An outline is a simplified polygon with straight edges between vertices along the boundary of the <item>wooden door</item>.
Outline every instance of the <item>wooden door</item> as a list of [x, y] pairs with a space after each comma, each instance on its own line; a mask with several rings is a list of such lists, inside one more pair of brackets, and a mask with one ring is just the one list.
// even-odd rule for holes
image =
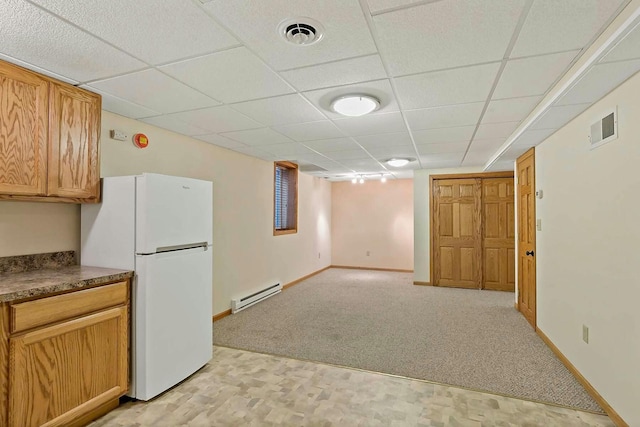
[[95, 199], [99, 197], [99, 181], [100, 177], [98, 144], [100, 129], [101, 99], [98, 95], [67, 85], [52, 83], [51, 87], [50, 104], [49, 167], [48, 195], [53, 196], [87, 199]]
[[434, 217], [434, 244], [433, 248], [434, 270], [434, 285], [441, 286], [472, 288], [479, 288], [481, 283], [481, 253], [482, 249], [481, 232], [481, 192], [479, 179], [445, 179], [433, 181]]
[[10, 339], [10, 348], [9, 423], [9, 427], [54, 426], [65, 426], [87, 413], [117, 398], [126, 392], [128, 387], [128, 322], [127, 307], [121, 306], [52, 326], [34, 330]]
[[487, 178], [482, 180], [482, 192], [483, 214], [482, 218], [483, 240], [483, 288], [491, 290], [515, 291], [515, 263], [516, 259], [515, 246], [514, 178]]
[[535, 162], [534, 149], [532, 148], [520, 157], [516, 162], [517, 183], [518, 215], [518, 308], [533, 327], [536, 328], [536, 271], [535, 250], [536, 234], [535, 193]]
[[46, 194], [47, 174], [47, 165], [46, 160], [47, 150], [48, 108], [48, 81], [19, 67], [0, 61], [0, 194], [23, 195], [42, 195]]

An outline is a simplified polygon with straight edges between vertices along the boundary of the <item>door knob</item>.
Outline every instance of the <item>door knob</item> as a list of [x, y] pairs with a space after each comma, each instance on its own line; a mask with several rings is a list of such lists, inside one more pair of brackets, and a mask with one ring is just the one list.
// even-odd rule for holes
[[531, 251], [526, 251], [525, 255], [526, 254], [528, 256], [534, 256], [534, 252], [533, 250]]

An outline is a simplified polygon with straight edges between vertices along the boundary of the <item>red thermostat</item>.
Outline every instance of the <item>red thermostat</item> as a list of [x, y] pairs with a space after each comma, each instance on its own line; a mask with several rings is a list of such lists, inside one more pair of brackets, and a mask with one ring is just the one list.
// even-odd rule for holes
[[145, 148], [148, 146], [149, 142], [148, 137], [142, 133], [138, 133], [133, 136], [133, 141], [135, 145], [139, 148]]

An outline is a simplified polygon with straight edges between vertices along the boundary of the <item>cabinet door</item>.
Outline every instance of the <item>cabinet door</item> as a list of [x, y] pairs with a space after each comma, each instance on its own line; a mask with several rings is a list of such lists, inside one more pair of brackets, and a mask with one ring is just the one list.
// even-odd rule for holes
[[126, 307], [121, 306], [60, 324], [36, 330], [10, 339], [10, 378], [9, 393], [11, 397], [9, 411], [9, 427], [26, 427], [46, 425], [48, 427], [69, 425], [71, 421], [124, 394], [128, 386], [128, 313]]
[[99, 195], [99, 154], [98, 145], [100, 129], [101, 100], [100, 96], [71, 86], [52, 83], [50, 92], [50, 128], [48, 161], [49, 169], [47, 194], [53, 196], [86, 199], [96, 199]]
[[48, 115], [48, 81], [19, 67], [0, 61], [0, 194], [23, 195], [44, 195], [46, 191], [47, 177], [47, 166], [46, 162]]

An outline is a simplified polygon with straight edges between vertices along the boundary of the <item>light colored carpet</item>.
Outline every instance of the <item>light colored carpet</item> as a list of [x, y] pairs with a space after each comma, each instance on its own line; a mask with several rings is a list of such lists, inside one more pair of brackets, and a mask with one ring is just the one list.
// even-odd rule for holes
[[375, 371], [431, 381], [598, 412], [603, 412], [598, 405], [534, 332], [523, 317], [514, 308], [514, 294], [501, 292], [416, 286], [412, 284], [412, 274], [373, 271], [330, 269], [239, 313], [214, 323], [214, 344], [248, 350]]

